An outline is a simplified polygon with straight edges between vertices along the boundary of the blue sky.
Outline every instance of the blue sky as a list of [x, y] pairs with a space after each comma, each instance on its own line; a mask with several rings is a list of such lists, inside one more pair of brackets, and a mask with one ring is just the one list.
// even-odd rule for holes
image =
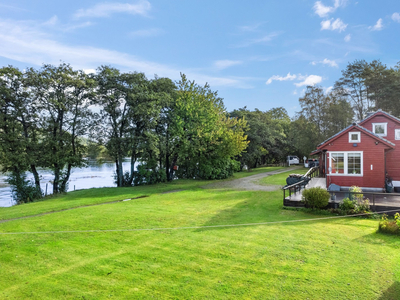
[[26, 67], [40, 67], [43, 63], [58, 64], [62, 61], [69, 63], [76, 69], [92, 70], [101, 65], [112, 65], [126, 72], [134, 71], [143, 72], [151, 79], [155, 74], [177, 80], [181, 71], [190, 79], [202, 84], [208, 82], [213, 90], [218, 90], [228, 110], [246, 106], [250, 109], [266, 110], [283, 105], [292, 117], [300, 108], [298, 102], [308, 84], [317, 84], [329, 90], [348, 63], [358, 59], [372, 60], [379, 59], [388, 66], [393, 66], [400, 61], [400, 0], [369, 1], [335, 0], [313, 1], [309, 0], [253, 1], [165, 0], [86, 1], [0, 0], [0, 66], [11, 64], [22, 69]]

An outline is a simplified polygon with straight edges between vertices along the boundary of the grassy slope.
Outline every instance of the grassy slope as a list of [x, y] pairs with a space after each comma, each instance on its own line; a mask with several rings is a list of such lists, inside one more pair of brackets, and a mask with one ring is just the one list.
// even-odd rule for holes
[[[0, 298], [61, 299], [77, 298], [92, 299], [148, 299], [152, 298], [173, 299], [195, 298], [230, 299], [244, 298], [261, 299], [380, 299], [398, 299], [400, 295], [400, 272], [398, 268], [400, 242], [398, 238], [375, 233], [378, 221], [352, 218], [237, 227], [119, 232], [57, 233], [18, 235], [0, 235], [0, 265], [2, 272], [0, 279]], [[28, 219], [14, 221], [0, 224], [0, 232], [22, 232], [64, 230], [156, 228], [185, 227], [308, 219], [319, 217], [300, 211], [282, 210], [282, 192], [207, 190], [198, 187], [202, 182], [182, 181], [169, 186], [162, 185], [150, 187], [127, 189], [97, 189], [76, 192], [44, 202], [20, 206], [15, 215], [31, 214], [22, 210], [46, 211], [67, 205], [101, 202], [147, 194], [151, 196], [125, 202], [76, 209]], [[287, 174], [274, 175], [283, 186]], [[175, 193], [159, 194], [165, 190], [183, 189], [187, 190]], [[0, 211], [4, 219], [7, 214], [8, 208]]]

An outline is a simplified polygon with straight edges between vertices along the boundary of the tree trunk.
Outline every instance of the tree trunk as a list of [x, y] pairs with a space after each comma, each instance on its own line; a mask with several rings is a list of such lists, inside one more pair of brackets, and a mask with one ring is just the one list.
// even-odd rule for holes
[[68, 164], [67, 171], [66, 175], [62, 179], [61, 181], [60, 192], [67, 192], [67, 184], [69, 180], [71, 172], [72, 166], [71, 164]]
[[40, 178], [35, 165], [31, 165], [30, 168], [31, 166], [31, 171], [34, 177], [35, 186], [37, 190], [41, 192], [42, 195], [40, 184]]
[[131, 158], [130, 175], [128, 183], [128, 185], [132, 185], [132, 184], [134, 177], [135, 168], [136, 158], [134, 154], [132, 152]]
[[59, 192], [59, 184], [60, 174], [60, 170], [56, 164], [54, 168], [54, 172], [53, 189], [53, 194], [58, 194]]
[[170, 165], [169, 175], [169, 179], [167, 180], [172, 181], [173, 179], [174, 166], [176, 165], [178, 157], [178, 155], [175, 155]]

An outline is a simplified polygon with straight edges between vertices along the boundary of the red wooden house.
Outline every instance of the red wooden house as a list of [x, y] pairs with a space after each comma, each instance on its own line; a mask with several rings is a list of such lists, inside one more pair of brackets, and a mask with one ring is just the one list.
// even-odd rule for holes
[[331, 184], [336, 184], [340, 186], [349, 187], [355, 185], [360, 187], [379, 188], [384, 189], [386, 176], [390, 177], [395, 181], [400, 181], [400, 119], [397, 118], [383, 111], [379, 110], [370, 114], [363, 120], [356, 124], [351, 125], [317, 146], [317, 150], [313, 151], [312, 155], [320, 154], [320, 171], [325, 175], [327, 187]]

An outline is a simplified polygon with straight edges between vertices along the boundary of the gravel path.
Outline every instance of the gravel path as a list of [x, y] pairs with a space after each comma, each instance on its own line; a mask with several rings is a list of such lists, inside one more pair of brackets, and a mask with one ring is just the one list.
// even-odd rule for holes
[[203, 188], [210, 189], [228, 188], [240, 190], [252, 190], [269, 191], [273, 191], [277, 190], [282, 187], [278, 185], [259, 185], [257, 182], [261, 179], [268, 176], [285, 172], [292, 171], [300, 168], [298, 167], [290, 167], [292, 168], [287, 168], [279, 170], [268, 172], [253, 175], [242, 178], [229, 181], [222, 181], [216, 182], [203, 186]]

